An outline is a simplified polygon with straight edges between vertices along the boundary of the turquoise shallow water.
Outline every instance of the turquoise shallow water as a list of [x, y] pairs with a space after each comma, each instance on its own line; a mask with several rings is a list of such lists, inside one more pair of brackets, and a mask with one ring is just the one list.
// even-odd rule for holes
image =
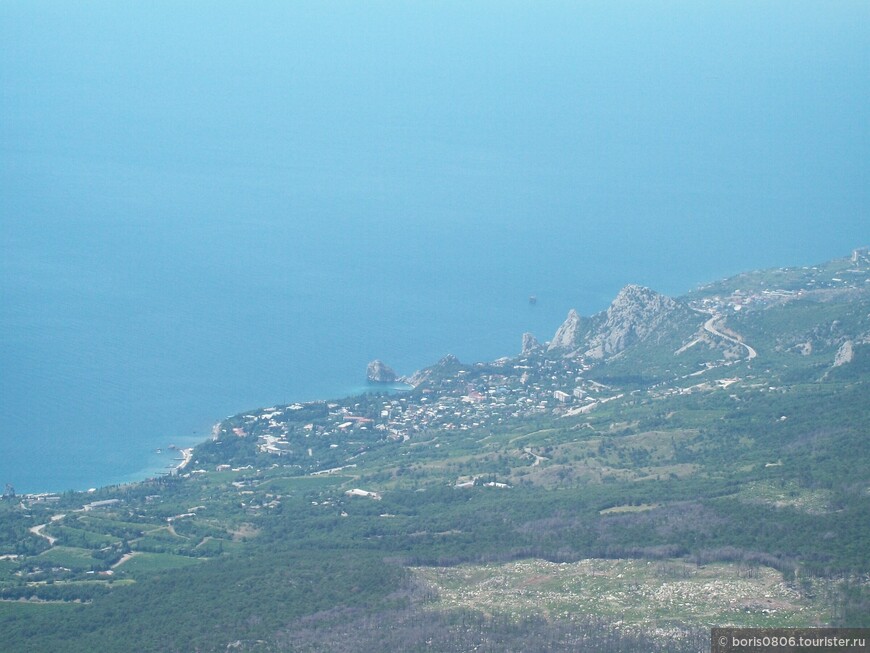
[[345, 395], [359, 389], [368, 360], [379, 358], [406, 374], [451, 352], [464, 360], [486, 360], [518, 352], [524, 330], [546, 340], [572, 306], [587, 314], [602, 310], [624, 283], [641, 283], [672, 295], [745, 268], [817, 263], [869, 242], [870, 156], [867, 9], [858, 3], [821, 8], [802, 3], [686, 8], [649, 5], [620, 8], [608, 3], [340, 3], [178, 3], [60, 5], [10, 1], [0, 5], [0, 91], [4, 108], [0, 124], [0, 477], [22, 491], [79, 489], [136, 478], [163, 465], [167, 446], [206, 438], [213, 423], [228, 414], [277, 403]]

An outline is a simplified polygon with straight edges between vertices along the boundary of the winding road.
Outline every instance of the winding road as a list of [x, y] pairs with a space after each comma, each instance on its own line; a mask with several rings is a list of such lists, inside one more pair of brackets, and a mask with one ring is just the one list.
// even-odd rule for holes
[[532, 467], [541, 465], [540, 464], [544, 461], [550, 460], [548, 458], [538, 455], [533, 452], [530, 447], [526, 447], [522, 450], [529, 455], [530, 455], [535, 459]]
[[29, 532], [48, 541], [50, 546], [53, 546], [57, 540], [57, 539], [42, 532], [47, 525], [48, 524], [40, 524], [42, 525], [35, 526], [29, 529]]
[[[43, 532], [43, 530], [49, 523], [41, 524], [30, 528], [29, 532], [48, 541], [50, 546], [53, 546], [58, 539]], [[67, 515], [63, 514], [57, 514], [50, 517], [50, 522], [55, 522], [62, 519]]]
[[757, 351], [752, 347], [744, 342], [742, 338], [739, 334], [730, 335], [721, 331], [716, 328], [716, 323], [724, 318], [720, 315], [713, 313], [709, 319], [703, 325], [704, 330], [713, 335], [743, 347], [747, 350], [747, 359], [751, 360], [757, 357]]

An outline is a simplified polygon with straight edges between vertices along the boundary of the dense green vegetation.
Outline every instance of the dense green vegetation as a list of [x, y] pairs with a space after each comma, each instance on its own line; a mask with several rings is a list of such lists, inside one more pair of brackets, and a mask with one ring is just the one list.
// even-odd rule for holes
[[298, 553], [282, 549], [264, 552], [256, 548], [242, 556], [223, 557], [206, 565], [176, 569], [156, 568], [153, 575], [138, 583], [113, 589], [111, 597], [95, 598], [91, 605], [49, 610], [17, 609], [7, 603], [0, 612], [0, 626], [7, 641], [16, 642], [15, 651], [180, 651], [224, 649], [227, 645], [226, 632], [246, 642], [268, 636], [292, 620], [326, 611], [353, 608], [363, 612], [392, 607], [401, 603], [401, 597], [389, 598], [400, 587], [405, 574], [399, 566], [386, 564], [377, 557], [360, 552], [347, 556], [335, 551]]

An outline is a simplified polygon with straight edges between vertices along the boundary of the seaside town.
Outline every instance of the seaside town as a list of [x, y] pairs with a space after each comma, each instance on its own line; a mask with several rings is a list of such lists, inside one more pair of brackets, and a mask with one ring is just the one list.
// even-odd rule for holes
[[[588, 414], [604, 404], [630, 398], [641, 391], [594, 372], [601, 359], [593, 352], [565, 348], [564, 334], [571, 315], [549, 343], [540, 344], [529, 334], [524, 335], [521, 355], [485, 363], [464, 364], [450, 354], [431, 367], [407, 377], [400, 377], [378, 360], [369, 365], [372, 394], [342, 400], [302, 403], [266, 408], [227, 419], [214, 427], [213, 440], [218, 443], [232, 437], [256, 439], [258, 452], [280, 458], [312, 474], [332, 473], [350, 466], [376, 442], [444, 445], [452, 432], [474, 432], [484, 436], [503, 425], [537, 417], [568, 418]], [[701, 288], [679, 304], [643, 288], [640, 295], [622, 292], [607, 311], [598, 315], [597, 333], [613, 340], [616, 332], [626, 343], [642, 322], [656, 322], [655, 310], [684, 311], [680, 348], [675, 347], [673, 361], [692, 348], [703, 350], [701, 358], [681, 367], [669, 362], [660, 379], [643, 390], [652, 398], [727, 390], [737, 382], [760, 383], [751, 365], [759, 353], [731, 324], [743, 313], [806, 298], [820, 298], [867, 289], [870, 252], [865, 248], [855, 250], [845, 264], [832, 272], [820, 267], [784, 269], [746, 279], [746, 288]], [[410, 385], [390, 384], [397, 379]]]

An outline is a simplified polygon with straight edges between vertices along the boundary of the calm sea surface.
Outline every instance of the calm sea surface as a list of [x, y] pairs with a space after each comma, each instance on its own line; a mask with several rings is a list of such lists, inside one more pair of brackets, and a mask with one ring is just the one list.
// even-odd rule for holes
[[213, 423], [230, 414], [277, 403], [343, 396], [363, 389], [366, 362], [378, 357], [405, 374], [452, 353], [469, 362], [516, 354], [524, 330], [548, 340], [572, 306], [587, 315], [604, 309], [622, 284], [640, 283], [673, 295], [746, 268], [813, 264], [870, 243], [869, 11], [867, 3], [724, 3], [714, 7], [554, 2], [403, 3], [61, 3], [8, 1], [0, 5], [0, 459], [0, 481], [23, 491], [79, 489], [142, 478], [173, 463], [168, 447], [205, 440]]

